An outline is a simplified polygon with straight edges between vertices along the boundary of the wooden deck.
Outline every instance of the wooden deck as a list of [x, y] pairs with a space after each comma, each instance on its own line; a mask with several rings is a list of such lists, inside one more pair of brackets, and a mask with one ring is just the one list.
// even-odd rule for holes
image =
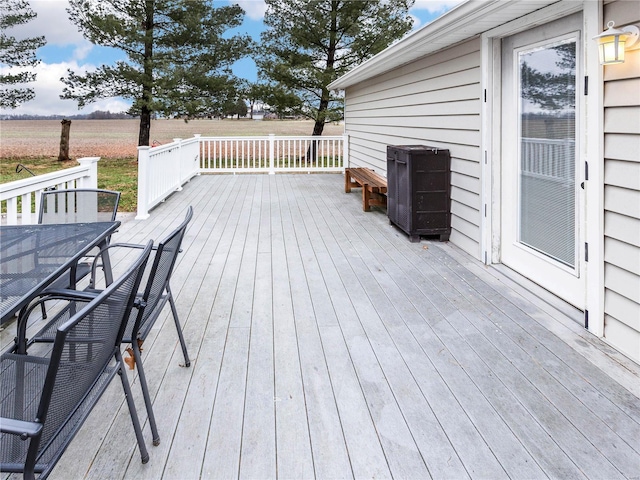
[[[145, 425], [151, 461], [142, 466], [119, 382], [114, 383], [51, 475], [57, 479], [153, 479], [240, 478], [253, 479], [360, 478], [437, 479], [640, 478], [640, 367], [585, 331], [573, 318], [571, 309], [535, 290], [518, 285], [500, 270], [484, 266], [449, 243], [424, 241], [412, 245], [404, 234], [390, 226], [384, 211], [362, 212], [360, 195], [345, 194], [341, 175], [199, 176], [153, 211], [148, 221], [126, 220], [112, 241], [136, 242], [164, 237], [183, 217], [188, 204], [196, 209], [172, 283], [193, 366], [181, 368], [182, 357], [168, 307], [145, 344], [143, 354], [162, 442], [155, 448]], [[146, 417], [138, 383], [132, 385], [141, 419]], [[3, 346], [12, 338], [11, 326], [2, 335]]]

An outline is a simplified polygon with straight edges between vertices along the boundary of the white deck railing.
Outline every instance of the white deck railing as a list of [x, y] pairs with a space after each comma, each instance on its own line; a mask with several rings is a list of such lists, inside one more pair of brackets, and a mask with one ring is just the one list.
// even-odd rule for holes
[[181, 190], [183, 185], [193, 177], [199, 174], [199, 154], [200, 146], [198, 134], [194, 138], [186, 140], [176, 139], [171, 143], [155, 147], [142, 146], [138, 148], [138, 168], [137, 219], [145, 219], [149, 217], [149, 210], [156, 206], [167, 198], [171, 193]]
[[55, 189], [97, 188], [97, 163], [101, 157], [89, 157], [77, 159], [80, 166], [31, 177], [11, 182], [0, 184], [0, 204], [5, 213], [2, 223], [7, 225], [26, 224], [32, 224], [37, 223], [41, 195], [44, 190]]
[[276, 136], [272, 134], [264, 137], [201, 137], [201, 172], [222, 173], [255, 173], [260, 172], [272, 174], [282, 172], [342, 172], [344, 168], [345, 136]]
[[181, 189], [183, 185], [193, 177], [201, 173], [225, 173], [236, 174], [240, 173], [319, 172], [342, 172], [347, 164], [347, 136], [278, 136], [272, 135], [256, 137], [204, 137], [195, 134], [194, 138], [185, 140], [177, 139], [170, 143], [156, 147], [138, 147], [138, 202], [137, 219], [145, 219], [149, 217], [149, 211], [164, 200], [172, 193]]
[[553, 180], [572, 183], [575, 182], [575, 141], [571, 139], [559, 139], [529, 138], [523, 137], [521, 140], [521, 169], [523, 173]]

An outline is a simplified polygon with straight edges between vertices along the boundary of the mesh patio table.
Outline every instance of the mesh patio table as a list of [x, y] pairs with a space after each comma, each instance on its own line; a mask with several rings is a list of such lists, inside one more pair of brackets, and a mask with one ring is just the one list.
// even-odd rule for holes
[[[25, 306], [43, 290], [60, 276], [71, 273], [71, 279], [75, 278], [73, 271], [78, 261], [95, 246], [104, 247], [109, 237], [120, 225], [119, 221], [109, 222], [5, 226], [0, 227], [0, 323], [7, 321], [18, 311]], [[110, 276], [110, 266], [105, 258], [105, 275]]]

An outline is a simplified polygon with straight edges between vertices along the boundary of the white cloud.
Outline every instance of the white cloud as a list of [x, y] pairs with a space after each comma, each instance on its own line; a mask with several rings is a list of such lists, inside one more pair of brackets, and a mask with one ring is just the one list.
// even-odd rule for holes
[[67, 12], [68, 0], [31, 0], [31, 7], [37, 13], [37, 17], [25, 25], [20, 26], [11, 30], [10, 34], [18, 38], [30, 37], [36, 35], [44, 35], [48, 46], [67, 47], [72, 47], [71, 56], [58, 63], [40, 63], [34, 70], [37, 75], [36, 82], [29, 84], [36, 91], [34, 100], [24, 103], [16, 110], [1, 110], [1, 113], [11, 115], [66, 115], [85, 114], [97, 110], [116, 112], [125, 111], [131, 105], [121, 99], [104, 99], [90, 104], [79, 110], [76, 101], [60, 99], [64, 85], [59, 79], [67, 74], [67, 69], [71, 69], [79, 75], [97, 68], [91, 63], [81, 65], [82, 61], [91, 60], [91, 55], [94, 50], [94, 45], [84, 38], [77, 28], [70, 20]]
[[426, 10], [432, 13], [441, 13], [446, 10], [450, 9], [459, 4], [462, 3], [462, 0], [416, 0], [414, 5], [411, 10]]
[[59, 79], [66, 75], [68, 67], [79, 74], [96, 69], [94, 66], [85, 65], [81, 66], [74, 62], [65, 62], [54, 64], [39, 64], [35, 70], [37, 74], [37, 82], [31, 85], [35, 90], [36, 96], [33, 101], [25, 103], [17, 110], [0, 110], [0, 113], [11, 115], [15, 114], [36, 115], [66, 115], [85, 114], [97, 110], [116, 112], [126, 111], [131, 105], [120, 99], [104, 99], [90, 104], [79, 111], [76, 101], [70, 100], [64, 100], [60, 99], [64, 85]]
[[260, 20], [263, 18], [266, 11], [266, 3], [262, 0], [238, 0], [231, 2], [238, 4], [246, 13], [247, 17], [253, 20]]
[[73, 60], [83, 60], [87, 58], [91, 52], [94, 46], [92, 43], [84, 39], [81, 43], [77, 44], [73, 52]]
[[422, 26], [422, 22], [419, 17], [418, 17], [415, 15], [410, 13], [409, 15], [413, 20], [413, 30], [415, 30]]
[[11, 30], [11, 34], [18, 38], [44, 35], [49, 45], [72, 45], [84, 42], [82, 34], [78, 30], [76, 26], [72, 24], [66, 11], [68, 4], [68, 0], [31, 0], [30, 4], [37, 17], [26, 24], [16, 27]]
[[[465, 0], [416, 0], [414, 5], [410, 10], [410, 15], [413, 20], [413, 30], [416, 30], [424, 25], [428, 24], [428, 23], [464, 1]], [[420, 19], [426, 15], [420, 15], [416, 13], [419, 11], [427, 11], [432, 20], [429, 20], [425, 23]]]

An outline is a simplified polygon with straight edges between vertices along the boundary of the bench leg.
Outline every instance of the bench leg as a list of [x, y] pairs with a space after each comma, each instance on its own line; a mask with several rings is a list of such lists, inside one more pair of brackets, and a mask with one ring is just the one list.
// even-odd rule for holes
[[386, 195], [380, 194], [381, 193], [371, 192], [369, 198], [369, 206], [377, 206], [386, 208], [387, 206], [387, 199]]
[[351, 191], [351, 177], [348, 169], [346, 170], [345, 171], [345, 193], [350, 193]]
[[363, 211], [367, 212], [370, 211], [370, 194], [369, 190], [365, 184], [362, 189], [363, 201]]

